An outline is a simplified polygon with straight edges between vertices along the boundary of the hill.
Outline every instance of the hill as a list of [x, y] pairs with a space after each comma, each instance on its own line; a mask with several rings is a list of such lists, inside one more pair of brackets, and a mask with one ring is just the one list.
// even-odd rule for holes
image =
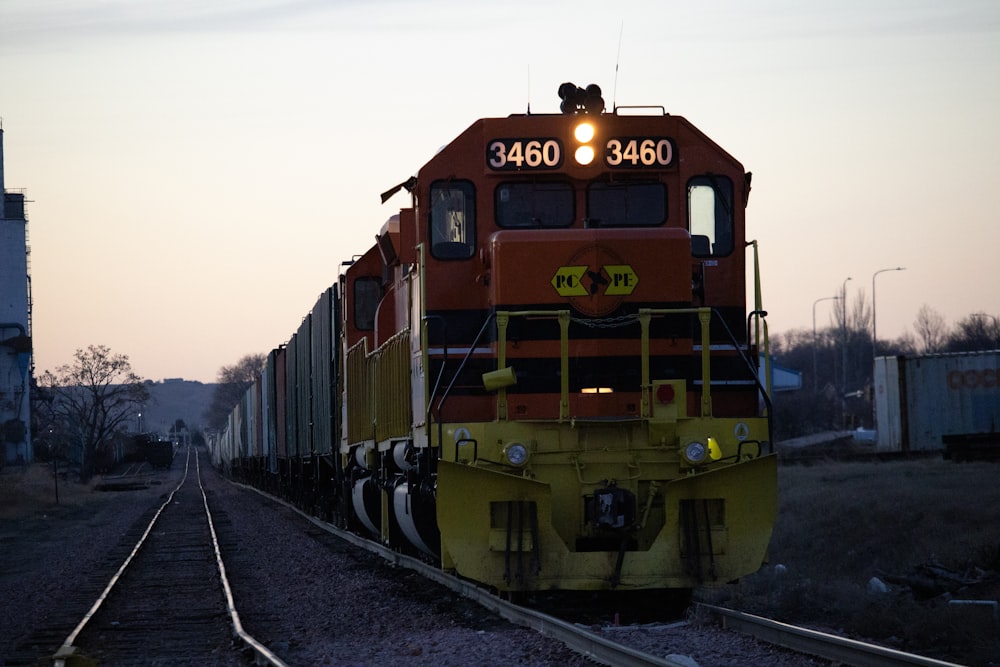
[[147, 382], [146, 386], [150, 394], [150, 401], [143, 407], [141, 431], [168, 434], [171, 427], [178, 419], [182, 419], [191, 432], [203, 430], [204, 416], [211, 403], [213, 394], [217, 385], [179, 379], [166, 379], [159, 382]]

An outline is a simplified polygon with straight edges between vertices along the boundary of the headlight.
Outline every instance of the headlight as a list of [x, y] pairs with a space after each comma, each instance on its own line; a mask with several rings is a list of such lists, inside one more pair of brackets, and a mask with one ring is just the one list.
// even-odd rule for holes
[[523, 444], [515, 442], [507, 445], [503, 450], [503, 454], [508, 463], [515, 466], [521, 466], [525, 464], [528, 458], [528, 450]]
[[595, 130], [593, 125], [585, 122], [577, 125], [574, 131], [574, 138], [581, 143], [588, 143], [595, 137]]
[[595, 159], [595, 152], [593, 147], [588, 145], [584, 145], [577, 148], [575, 152], [575, 158], [578, 164], [585, 166], [590, 164]]
[[707, 449], [703, 443], [695, 441], [687, 444], [684, 450], [684, 458], [689, 462], [693, 464], [697, 464], [701, 463], [706, 459]]

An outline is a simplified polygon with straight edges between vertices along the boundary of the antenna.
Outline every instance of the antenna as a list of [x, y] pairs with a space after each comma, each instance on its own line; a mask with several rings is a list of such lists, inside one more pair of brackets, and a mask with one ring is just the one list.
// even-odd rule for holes
[[530, 63], [527, 66], [527, 109], [526, 113], [529, 117], [531, 115], [530, 106], [531, 87], [530, 78]]
[[616, 57], [615, 73], [614, 80], [612, 100], [612, 110], [615, 111], [617, 107], [616, 101], [617, 89], [617, 84], [621, 49], [624, 24], [622, 20], [620, 29], [618, 49]]

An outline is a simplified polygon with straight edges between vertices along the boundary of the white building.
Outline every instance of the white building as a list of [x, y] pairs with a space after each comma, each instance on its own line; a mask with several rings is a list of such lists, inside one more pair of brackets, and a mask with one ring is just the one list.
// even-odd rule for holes
[[0, 463], [32, 462], [33, 458], [31, 443], [30, 420], [31, 355], [30, 282], [28, 263], [27, 227], [24, 192], [8, 192], [4, 187], [3, 130], [0, 126], [0, 192], [3, 196], [0, 202], [0, 453], [3, 457]]

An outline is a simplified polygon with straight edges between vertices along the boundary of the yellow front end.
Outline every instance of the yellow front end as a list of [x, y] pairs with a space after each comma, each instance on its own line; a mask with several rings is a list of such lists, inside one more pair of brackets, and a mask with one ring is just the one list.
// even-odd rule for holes
[[[776, 512], [776, 457], [759, 451], [756, 441], [765, 440], [765, 419], [678, 418], [664, 413], [650, 418], [611, 423], [589, 422], [451, 424], [438, 467], [437, 510], [443, 567], [504, 591], [559, 589], [585, 590], [683, 588], [727, 582], [758, 570], [765, 556]], [[683, 456], [686, 443], [713, 433], [709, 456], [696, 466]], [[510, 453], [511, 443], [523, 446], [528, 457]]]

